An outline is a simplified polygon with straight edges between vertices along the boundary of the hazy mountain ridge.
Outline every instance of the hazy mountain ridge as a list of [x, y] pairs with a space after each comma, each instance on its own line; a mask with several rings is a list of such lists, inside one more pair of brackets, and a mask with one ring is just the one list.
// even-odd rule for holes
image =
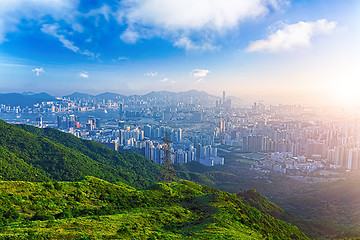
[[[163, 98], [174, 99], [194, 98], [195, 99], [202, 98], [215, 100], [220, 99], [220, 97], [209, 94], [203, 91], [191, 90], [182, 92], [158, 91], [153, 91], [143, 95], [132, 95], [126, 96], [118, 93], [106, 92], [95, 95], [90, 94], [86, 93], [75, 92], [71, 94], [63, 96], [62, 98], [67, 98], [73, 100], [90, 100], [94, 99], [101, 100], [121, 100], [134, 98], [141, 99]], [[56, 97], [44, 92], [39, 93], [27, 92], [21, 93], [8, 93], [0, 94], [0, 104], [3, 104], [11, 106], [33, 106], [34, 104], [49, 101], [60, 101]]]
[[94, 97], [94, 95], [89, 94], [85, 93], [75, 92], [73, 93], [62, 97], [65, 98], [69, 98], [74, 100], [74, 99], [78, 100], [80, 99], [84, 99], [88, 100]]
[[98, 99], [113, 100], [118, 100], [125, 99], [128, 97], [126, 96], [121, 94], [108, 92], [104, 92], [106, 93], [102, 93], [95, 96], [94, 97]]
[[49, 101], [59, 101], [56, 98], [46, 93], [42, 92], [43, 93], [33, 94], [28, 94], [12, 93], [0, 94], [0, 104], [2, 104], [12, 106], [23, 106], [21, 107], [28, 106], [33, 106], [34, 104]]
[[219, 98], [219, 97], [209, 94], [203, 91], [194, 90], [190, 90], [188, 91], [180, 92], [162, 91], [153, 91], [144, 95], [139, 95], [145, 98], [152, 98], [156, 97], [161, 98], [167, 97], [168, 98], [173, 98], [192, 97], [204, 97]]

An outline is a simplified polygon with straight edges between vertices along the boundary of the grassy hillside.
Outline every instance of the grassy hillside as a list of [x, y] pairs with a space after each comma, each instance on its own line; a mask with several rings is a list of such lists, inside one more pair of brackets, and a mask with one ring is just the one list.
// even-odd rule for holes
[[274, 217], [279, 219], [283, 217], [284, 217], [285, 213], [282, 209], [275, 204], [269, 201], [262, 195], [255, 190], [251, 189], [244, 192], [241, 192], [236, 194], [239, 199], [244, 203], [250, 206], [254, 207], [262, 212], [270, 215]]
[[[96, 142], [79, 139], [72, 135], [50, 128], [42, 129], [26, 125], [11, 125], [0, 120], [0, 179], [4, 180], [42, 182], [48, 187], [58, 190], [56, 184], [45, 184], [45, 182], [58, 181], [81, 181], [87, 176], [94, 176], [113, 183], [125, 183], [137, 188], [146, 188], [155, 182], [159, 174], [160, 166], [137, 154], [113, 151]], [[234, 186], [234, 179], [238, 179], [236, 186], [245, 185], [240, 179], [236, 178], [237, 173], [224, 171], [221, 166], [210, 168], [197, 163], [176, 166], [179, 177], [183, 179], [188, 179], [211, 186]], [[34, 212], [22, 210], [19, 212], [25, 214], [23, 219], [42, 220], [53, 217], [66, 223], [68, 218], [61, 220], [64, 216], [70, 216], [78, 218], [86, 218], [91, 215], [114, 215], [119, 207], [118, 204], [108, 209], [104, 206], [99, 207], [92, 210], [77, 208], [77, 205], [62, 212], [54, 213], [55, 215], [48, 216], [48, 212], [44, 214], [40, 204], [36, 209], [41, 209]], [[267, 201], [259, 201], [258, 195], [248, 198], [242, 197], [242, 201], [255, 207], [264, 213], [273, 214], [274, 217], [279, 217], [271, 212], [267, 211], [266, 207], [274, 207]], [[16, 209], [7, 204], [0, 213], [5, 217], [4, 223], [17, 219], [15, 215]], [[136, 204], [129, 207], [138, 207], [136, 199], [130, 198], [122, 201]], [[252, 205], [258, 202], [265, 202], [265, 205]], [[33, 184], [42, 184], [38, 183], [26, 183], [30, 189]], [[75, 194], [74, 199], [83, 196]], [[58, 194], [59, 202], [63, 197]], [[37, 205], [31, 200], [31, 205]], [[61, 209], [57, 204], [55, 209]], [[164, 199], [157, 199], [160, 203]], [[46, 201], [40, 201], [42, 205]], [[120, 209], [125, 208], [121, 204]]]
[[267, 239], [308, 239], [296, 227], [276, 219], [245, 204], [234, 195], [187, 181], [183, 181], [176, 183], [158, 183], [144, 190], [138, 190], [123, 183], [114, 184], [92, 177], [86, 177], [84, 181], [74, 182], [38, 182], [4, 181], [0, 182], [0, 214], [1, 218], [0, 239]]
[[101, 178], [111, 182], [125, 182], [136, 187], [146, 187], [153, 183], [156, 179], [159, 172], [159, 166], [142, 156], [130, 153], [121, 153], [113, 151], [98, 143], [91, 141], [82, 140], [73, 136], [54, 129], [41, 129], [24, 125], [12, 125], [0, 120], [0, 177], [4, 180], [16, 180], [45, 181], [49, 180], [74, 181], [83, 179], [85, 175], [89, 175]]
[[[354, 172], [343, 175], [344, 179], [333, 182], [313, 183], [306, 183], [297, 181], [282, 174], [273, 172], [266, 176], [254, 171], [249, 170], [250, 165], [245, 163], [233, 153], [226, 154], [226, 164], [223, 166], [216, 166], [212, 167], [200, 166], [196, 163], [183, 164], [176, 166], [179, 173], [189, 176], [189, 180], [204, 183], [221, 190], [233, 193], [246, 192], [238, 194], [239, 197], [243, 198], [243, 202], [249, 204], [263, 212], [271, 214], [275, 217], [295, 225], [310, 237], [318, 239], [336, 239], [353, 238], [358, 239], [360, 235], [360, 172]], [[274, 203], [286, 212], [282, 213], [277, 208], [272, 205], [267, 199]], [[256, 193], [248, 190], [250, 189], [256, 189]], [[248, 194], [249, 198], [248, 200], [243, 196]], [[263, 200], [260, 193], [266, 196]]]

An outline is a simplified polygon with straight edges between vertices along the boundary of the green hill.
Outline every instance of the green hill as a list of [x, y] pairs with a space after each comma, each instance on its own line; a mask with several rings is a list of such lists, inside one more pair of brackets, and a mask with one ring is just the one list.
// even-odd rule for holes
[[265, 197], [253, 189], [242, 192], [236, 194], [238, 198], [242, 200], [242, 202], [259, 210], [263, 213], [269, 214], [275, 218], [279, 219], [283, 218], [285, 214], [284, 210], [279, 207], [275, 204], [271, 202]]
[[86, 177], [86, 179], [78, 182], [38, 182], [4, 181], [0, 182], [0, 214], [2, 226], [0, 230], [0, 239], [306, 239], [308, 238], [295, 227], [261, 212], [256, 209], [245, 204], [234, 195], [216, 189], [186, 181], [181, 181], [177, 183], [158, 183], [144, 190], [138, 190], [123, 183], [114, 184], [92, 177]]
[[144, 157], [136, 154], [128, 153], [115, 152], [98, 143], [80, 139], [72, 135], [50, 128], [42, 129], [24, 125], [12, 125], [0, 120], [0, 176], [2, 180], [46, 181], [50, 180], [69, 181], [83, 180], [86, 175], [94, 176], [112, 182], [124, 182], [136, 187], [143, 188], [155, 182], [159, 172], [160, 167]]
[[[208, 187], [185, 181], [178, 183], [152, 185], [160, 174], [160, 166], [137, 154], [113, 151], [96, 142], [84, 140], [51, 128], [42, 129], [26, 125], [11, 125], [0, 120], [0, 179], [0, 219], [0, 239], [78, 239], [83, 236], [92, 239], [241, 239], [306, 239], [306, 236], [295, 227], [269, 215], [258, 206], [251, 207], [252, 202], [264, 202], [271, 204], [258, 196], [240, 197]], [[230, 181], [233, 175], [218, 171], [207, 173], [201, 164], [192, 163], [198, 172], [191, 171], [183, 166], [177, 166], [179, 178], [191, 179], [206, 184], [213, 185], [219, 181]]]

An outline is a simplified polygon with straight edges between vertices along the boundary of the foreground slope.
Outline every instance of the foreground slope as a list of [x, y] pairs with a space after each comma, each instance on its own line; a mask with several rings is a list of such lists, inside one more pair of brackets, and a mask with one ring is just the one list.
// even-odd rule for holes
[[[310, 237], [316, 239], [337, 239], [352, 238], [359, 239], [360, 235], [360, 172], [352, 172], [341, 175], [344, 179], [336, 181], [313, 183], [306, 183], [295, 180], [288, 176], [279, 173], [273, 172], [266, 176], [259, 174], [259, 172], [249, 170], [250, 164], [248, 159], [243, 159], [235, 153], [226, 153], [226, 164], [222, 166], [206, 167], [194, 162], [175, 166], [178, 173], [183, 173], [184, 176], [188, 175], [190, 180], [215, 187], [221, 190], [237, 194], [245, 203], [273, 216], [297, 226]], [[274, 205], [258, 193], [264, 194]], [[256, 192], [252, 191], [245, 191], [249, 189], [256, 189]], [[334, 176], [329, 176], [330, 181]]]
[[263, 213], [269, 214], [275, 218], [280, 219], [284, 218], [286, 215], [285, 211], [275, 204], [271, 202], [265, 197], [253, 189], [251, 189], [244, 192], [240, 192], [236, 194], [239, 199], [241, 199], [242, 202], [259, 210]]
[[158, 183], [145, 190], [137, 190], [123, 183], [114, 184], [92, 177], [88, 177], [84, 180], [79, 182], [46, 182], [40, 183], [15, 181], [11, 182], [0, 182], [0, 210], [2, 225], [0, 229], [0, 239], [78, 239], [82, 237], [92, 239], [267, 239], [308, 239], [296, 227], [274, 218], [242, 203], [236, 196], [216, 189], [186, 181], [175, 183]]
[[[42, 129], [26, 125], [11, 125], [0, 120], [0, 176], [2, 180], [15, 180], [0, 182], [0, 222], [3, 226], [0, 230], [4, 239], [21, 238], [25, 239], [58, 238], [71, 239], [81, 237], [81, 233], [92, 238], [155, 238], [181, 239], [185, 238], [222, 239], [259, 239], [268, 237], [272, 239], [298, 239], [307, 238], [297, 228], [261, 212], [243, 203], [233, 195], [185, 181], [168, 185], [160, 184], [154, 185], [147, 190], [139, 191], [132, 187], [143, 188], [152, 185], [159, 174], [160, 166], [137, 154], [115, 152], [98, 143], [80, 139], [52, 128]], [[208, 176], [187, 171], [180, 171], [180, 177], [197, 178], [201, 182], [209, 177], [208, 184], [219, 177], [224, 179], [232, 176], [217, 172]], [[105, 179], [118, 185], [111, 184], [97, 178]], [[89, 177], [83, 181], [87, 174], [99, 178]], [[76, 182], [57, 182], [64, 181], [78, 181]], [[249, 199], [241, 198], [245, 202]], [[31, 182], [17, 181], [26, 180]]]
[[142, 156], [130, 153], [122, 153], [116, 152], [98, 143], [80, 139], [72, 135], [51, 128], [41, 129], [30, 126], [22, 125], [12, 125], [0, 120], [0, 176], [2, 180], [17, 180], [40, 181], [56, 180], [67, 181], [81, 180], [87, 175], [98, 177], [113, 182], [121, 181], [137, 187], [146, 187], [153, 183], [156, 179], [159, 172], [159, 166]]

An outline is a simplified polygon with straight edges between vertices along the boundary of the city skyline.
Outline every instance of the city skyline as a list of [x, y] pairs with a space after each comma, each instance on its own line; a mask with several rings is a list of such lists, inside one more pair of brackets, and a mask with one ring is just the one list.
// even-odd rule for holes
[[358, 1], [288, 1], [279, 0], [227, 1], [174, 1], [170, 2], [159, 0], [129, 1], [108, 1], [96, 2], [74, 1], [22, 0], [12, 1], [4, 0], [0, 12], [0, 92], [44, 91], [57, 96], [69, 94], [75, 91], [96, 94], [107, 91], [130, 95], [162, 90], [181, 91], [192, 89], [202, 90], [219, 96], [222, 90], [226, 90], [227, 94], [242, 98], [251, 97], [277, 103], [304, 103], [344, 105], [356, 105], [359, 101], [356, 91], [360, 74], [356, 66], [358, 60], [360, 33], [359, 27], [360, 5]]

